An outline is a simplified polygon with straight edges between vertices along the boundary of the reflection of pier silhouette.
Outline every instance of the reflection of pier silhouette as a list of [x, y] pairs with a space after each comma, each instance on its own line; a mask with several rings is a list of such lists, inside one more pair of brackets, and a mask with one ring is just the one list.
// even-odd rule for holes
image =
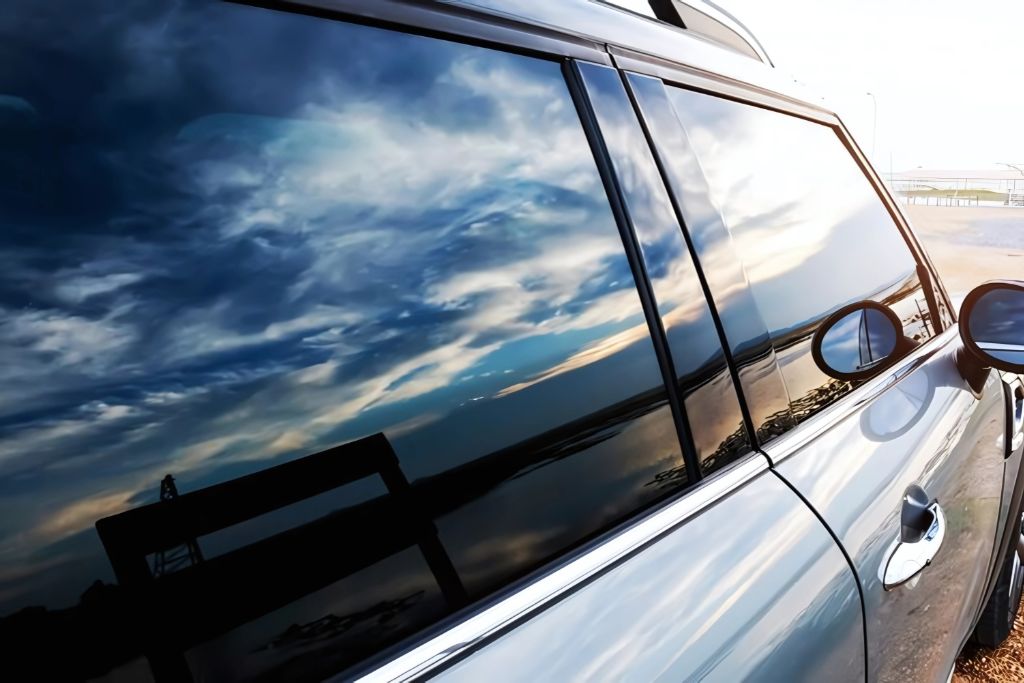
[[[143, 647], [157, 681], [191, 679], [183, 651], [294, 601], [405, 548], [418, 545], [450, 609], [466, 605], [467, 595], [430, 519], [401, 470], [396, 455], [383, 434], [378, 434], [188, 494], [164, 497], [159, 502], [99, 520], [96, 525], [120, 584], [132, 593], [136, 619], [152, 625], [144, 631]], [[372, 475], [379, 475], [389, 491], [385, 505], [365, 505], [327, 516], [232, 551], [157, 577], [150, 571], [146, 556], [195, 544], [198, 538]], [[332, 538], [339, 546], [331, 549]]]
[[[153, 565], [153, 576], [158, 577], [197, 564], [204, 560], [196, 538], [187, 538], [184, 543], [176, 547], [158, 551], [155, 555]], [[177, 499], [178, 493], [173, 476], [168, 473], [161, 482], [160, 491], [160, 501], [169, 501]]]
[[[434, 521], [465, 509], [508, 482], [536, 476], [549, 465], [588, 453], [667, 404], [664, 391], [659, 387], [511, 445], [410, 483], [402, 472], [396, 454], [382, 433], [232, 480], [99, 520], [96, 526], [131, 610], [127, 614], [158, 681], [191, 680], [186, 652], [411, 548], [418, 548], [439, 591], [445, 613], [450, 613], [552, 558], [539, 552], [505, 564], [507, 558], [493, 557], [494, 571], [500, 574], [468, 591], [438, 536]], [[315, 645], [318, 662], [305, 672], [312, 678], [329, 669], [334, 672], [430, 623], [409, 615], [425, 597], [421, 584], [344, 614], [329, 614], [284, 628], [257, 650]], [[388, 493], [364, 500], [219, 555], [206, 554], [201, 562], [155, 577], [146, 557], [270, 513], [367, 477], [381, 477]], [[645, 501], [652, 504], [685, 484], [687, 476], [679, 458], [671, 464], [673, 481], [643, 488]], [[578, 544], [636, 510], [626, 507], [608, 519], [583, 518], [571, 532]], [[357, 637], [348, 648], [330, 639], [363, 628], [387, 627], [383, 639]], [[713, 386], [714, 369], [704, 367], [686, 379], [689, 386]], [[486, 532], [499, 542], [506, 531], [498, 519]], [[288, 659], [277, 673], [286, 678], [294, 672]], [[567, 505], [578, 504], [583, 490], [565, 498]], [[561, 520], [558, 510], [550, 510], [549, 520]], [[591, 502], [597, 509], [608, 504], [603, 498]]]

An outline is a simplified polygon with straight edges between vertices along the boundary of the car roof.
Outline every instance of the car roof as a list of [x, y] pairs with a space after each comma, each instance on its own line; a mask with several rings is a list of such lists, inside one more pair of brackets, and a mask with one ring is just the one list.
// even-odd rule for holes
[[[501, 43], [509, 34], [503, 30], [516, 26], [541, 31], [547, 36], [608, 51], [614, 59], [618, 57], [662, 61], [690, 72], [772, 93], [817, 110], [832, 113], [821, 98], [769, 63], [759, 61], [698, 33], [599, 0], [442, 0], [435, 2], [400, 0], [291, 0], [288, 4], [307, 5], [364, 17], [391, 25], [406, 24], [412, 29], [424, 29], [416, 23], [432, 16], [447, 16], [483, 23], [490, 21], [500, 25], [493, 42]], [[736, 21], [727, 25], [753, 45], [757, 44], [753, 36]], [[697, 0], [686, 0], [685, 4], [701, 11], [713, 12], [716, 7]], [[727, 16], [719, 10], [715, 17]]]

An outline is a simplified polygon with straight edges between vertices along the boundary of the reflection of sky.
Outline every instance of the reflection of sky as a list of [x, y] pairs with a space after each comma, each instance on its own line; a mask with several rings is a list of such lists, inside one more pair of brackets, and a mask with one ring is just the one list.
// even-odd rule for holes
[[[691, 392], [695, 400], [712, 407], [705, 413], [712, 418], [698, 421], [689, 416], [700, 460], [705, 461], [742, 427], [742, 419], [732, 379], [728, 372], [720, 340], [686, 243], [652, 153], [619, 75], [614, 69], [587, 64], [580, 67], [599, 124], [622, 187], [666, 334], [676, 373], [682, 380], [682, 396], [688, 407]], [[745, 440], [740, 438], [734, 448], [744, 450]], [[707, 382], [711, 376], [718, 376], [715, 382]]]
[[741, 259], [758, 311], [773, 339], [793, 410], [801, 417], [814, 413], [842, 394], [811, 362], [801, 362], [810, 352], [809, 337], [815, 323], [843, 305], [861, 300], [886, 298], [904, 323], [904, 333], [916, 340], [928, 335], [920, 320], [928, 308], [916, 282], [916, 262], [871, 185], [830, 128], [776, 112], [674, 87], [668, 89], [672, 104], [706, 176], [710, 201], [730, 232], [735, 251]]
[[670, 88], [670, 97], [708, 176], [712, 197], [729, 226], [754, 289], [754, 295], [771, 331], [776, 332], [798, 325], [840, 305], [869, 296], [887, 284], [903, 279], [916, 268], [906, 245], [874, 191], [830, 128], [789, 116], [677, 88]]
[[[112, 578], [92, 526], [95, 520], [155, 498], [160, 477], [171, 471], [184, 492], [381, 430], [389, 437], [410, 480], [432, 475], [661, 386], [660, 377], [621, 242], [558, 64], [469, 47], [290, 15], [214, 3], [90, 0], [57, 8], [19, 0], [0, 19], [0, 221], [4, 242], [0, 272], [0, 350], [0, 615], [30, 603], [70, 605], [94, 578]], [[666, 409], [612, 431], [586, 462], [552, 475], [578, 508], [560, 528], [548, 529], [557, 499], [518, 520], [500, 518], [500, 499], [473, 514], [495, 524], [475, 530], [481, 537], [517, 536], [524, 567], [661, 493], [642, 486], [655, 472], [678, 464], [678, 448]], [[470, 548], [460, 562], [470, 566], [482, 550]], [[56, 25], [75, 25], [74, 33], [55, 33]], [[351, 500], [372, 495], [365, 485]]]
[[993, 289], [977, 300], [969, 318], [971, 334], [978, 343], [1012, 344], [1024, 346], [1024, 292], [1018, 290], [1002, 289]]
[[669, 99], [667, 87], [660, 79], [630, 73], [628, 80], [650, 131], [679, 209], [683, 216], [689, 241], [702, 266], [702, 272], [735, 363], [753, 428], [759, 433], [776, 431], [775, 425], [788, 406], [788, 398], [771, 349], [767, 328], [751, 292], [742, 263], [737, 258], [732, 238], [719, 210], [713, 205], [704, 172]]
[[[869, 308], [853, 311], [834, 324], [823, 337], [821, 351], [824, 361], [829, 367], [842, 373], [851, 373], [860, 370], [863, 366], [883, 359], [892, 353], [896, 341], [893, 328], [888, 318], [876, 309]], [[868, 321], [865, 326], [865, 315]]]

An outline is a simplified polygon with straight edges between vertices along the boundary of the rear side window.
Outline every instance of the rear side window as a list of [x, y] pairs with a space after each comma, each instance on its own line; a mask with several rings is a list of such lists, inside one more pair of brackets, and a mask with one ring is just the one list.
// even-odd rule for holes
[[0, 628], [7, 652], [46, 679], [147, 678], [146, 653], [161, 676], [219, 680], [316, 680], [350, 666], [489, 594], [684, 486], [687, 478], [662, 379], [622, 241], [559, 64], [460, 44], [221, 2], [93, 0], [57, 3], [16, 0], [0, 16], [0, 358], [0, 537]]
[[865, 176], [832, 128], [776, 112], [680, 88], [668, 87], [669, 97], [707, 179], [710, 200], [721, 214], [746, 273], [756, 305], [767, 328], [789, 396], [791, 416], [799, 422], [849, 392], [850, 384], [828, 378], [815, 366], [810, 353], [810, 338], [824, 317], [846, 304], [869, 298], [889, 305], [903, 321], [905, 335], [921, 341], [934, 335], [928, 304], [918, 275], [917, 264], [905, 240]]

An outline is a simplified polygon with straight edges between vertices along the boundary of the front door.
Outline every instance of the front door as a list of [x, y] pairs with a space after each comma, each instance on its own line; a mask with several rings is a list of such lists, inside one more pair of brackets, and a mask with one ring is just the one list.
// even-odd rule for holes
[[[977, 397], [960, 375], [952, 356], [958, 344], [942, 295], [937, 293], [913, 241], [901, 232], [878, 192], [848, 150], [837, 120], [815, 121], [632, 74], [628, 77], [704, 272], [731, 351], [760, 448], [775, 468], [814, 508], [843, 545], [859, 578], [864, 598], [869, 681], [945, 681], [976, 614], [988, 575], [999, 515], [1003, 467], [1004, 405], [1001, 386], [994, 374]], [[864, 384], [830, 379], [816, 366], [811, 353], [812, 336], [826, 317], [844, 305], [870, 299], [891, 308], [902, 322], [904, 334], [919, 345], [908, 361]], [[908, 490], [927, 507], [934, 499], [941, 510], [926, 542], [936, 551], [930, 565], [915, 579], [897, 586], [885, 571], [929, 560], [895, 555]], [[759, 332], [770, 342], [774, 372], [760, 371], [748, 349]], [[725, 286], [717, 275], [737, 262], [745, 275]]]

